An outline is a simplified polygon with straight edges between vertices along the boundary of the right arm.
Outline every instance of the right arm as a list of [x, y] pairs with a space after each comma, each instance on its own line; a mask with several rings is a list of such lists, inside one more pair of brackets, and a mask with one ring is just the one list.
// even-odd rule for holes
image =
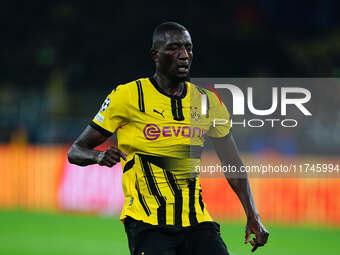
[[126, 161], [126, 156], [119, 149], [111, 147], [104, 151], [93, 150], [95, 147], [103, 143], [108, 137], [103, 135], [95, 129], [88, 125], [82, 133], [71, 146], [68, 152], [68, 159], [70, 163], [75, 164], [81, 166], [86, 166], [92, 164], [99, 164], [99, 165], [111, 167], [120, 161], [120, 156]]

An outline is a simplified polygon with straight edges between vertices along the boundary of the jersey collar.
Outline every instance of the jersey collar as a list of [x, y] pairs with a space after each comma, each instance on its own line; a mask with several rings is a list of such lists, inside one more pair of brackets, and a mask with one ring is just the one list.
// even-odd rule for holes
[[157, 90], [159, 92], [164, 95], [168, 97], [177, 99], [181, 99], [185, 97], [187, 93], [187, 85], [185, 81], [184, 86], [185, 84], [182, 94], [180, 96], [174, 95], [168, 95], [158, 84], [156, 80], [152, 77], [149, 78], [149, 79], [151, 83]]

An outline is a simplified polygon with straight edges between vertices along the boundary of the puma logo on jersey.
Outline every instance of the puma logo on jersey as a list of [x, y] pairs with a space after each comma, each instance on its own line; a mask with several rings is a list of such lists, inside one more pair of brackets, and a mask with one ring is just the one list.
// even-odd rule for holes
[[164, 114], [163, 116], [164, 110], [162, 112], [156, 111], [158, 110], [153, 109], [154, 112], [160, 114], [164, 119]]

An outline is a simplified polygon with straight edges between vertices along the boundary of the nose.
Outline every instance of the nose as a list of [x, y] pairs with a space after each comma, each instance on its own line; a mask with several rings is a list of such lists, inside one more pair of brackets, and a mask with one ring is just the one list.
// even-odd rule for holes
[[184, 46], [183, 45], [180, 49], [180, 51], [179, 58], [182, 59], [189, 59], [189, 55], [188, 52]]

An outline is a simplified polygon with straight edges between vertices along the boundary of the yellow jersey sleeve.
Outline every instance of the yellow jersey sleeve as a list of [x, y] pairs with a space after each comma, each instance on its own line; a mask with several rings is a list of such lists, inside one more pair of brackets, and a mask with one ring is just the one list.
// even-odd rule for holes
[[230, 132], [231, 127], [230, 116], [228, 111], [225, 105], [221, 102], [220, 101], [216, 95], [212, 93], [209, 93], [208, 95], [210, 102], [210, 108], [209, 112], [211, 115], [211, 125], [207, 133], [208, 136], [216, 138], [223, 137], [229, 134]]
[[117, 129], [124, 125], [128, 123], [129, 117], [128, 107], [129, 105], [130, 95], [128, 86], [120, 85], [108, 95], [101, 106], [99, 111], [93, 119], [91, 125], [93, 127], [105, 135], [108, 136], [112, 135]]

